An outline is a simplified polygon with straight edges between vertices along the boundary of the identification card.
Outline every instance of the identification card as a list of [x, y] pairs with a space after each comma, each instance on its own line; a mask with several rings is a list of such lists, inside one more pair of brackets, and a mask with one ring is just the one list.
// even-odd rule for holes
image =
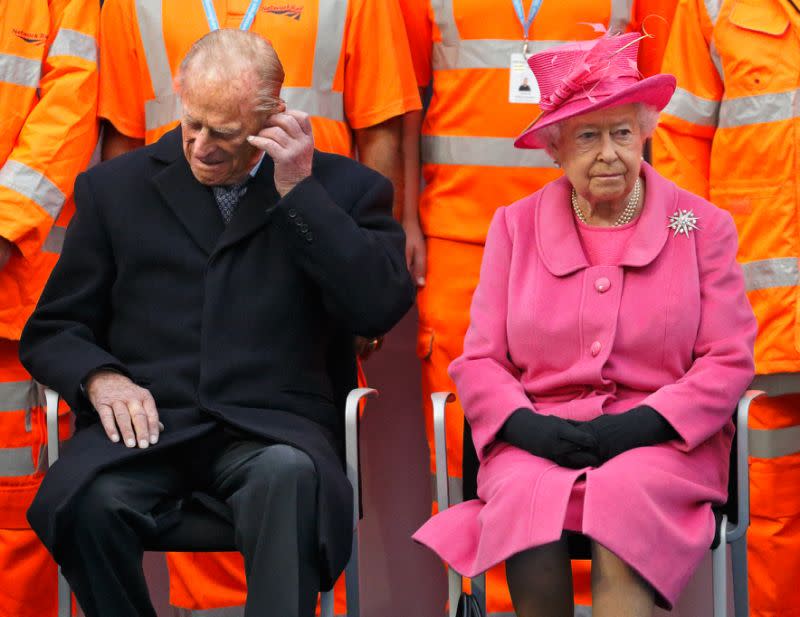
[[509, 95], [509, 103], [518, 103], [535, 104], [540, 102], [540, 93], [537, 81], [526, 60], [522, 53], [512, 53], [510, 64]]

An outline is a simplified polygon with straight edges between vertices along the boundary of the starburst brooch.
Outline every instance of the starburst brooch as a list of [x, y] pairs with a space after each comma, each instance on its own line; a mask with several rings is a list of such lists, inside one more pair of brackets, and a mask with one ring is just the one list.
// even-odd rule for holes
[[685, 234], [688, 238], [690, 230], [691, 231], [699, 229], [697, 225], [698, 217], [694, 214], [692, 210], [678, 210], [669, 217], [669, 228], [674, 230], [673, 237], [677, 236], [679, 234]]

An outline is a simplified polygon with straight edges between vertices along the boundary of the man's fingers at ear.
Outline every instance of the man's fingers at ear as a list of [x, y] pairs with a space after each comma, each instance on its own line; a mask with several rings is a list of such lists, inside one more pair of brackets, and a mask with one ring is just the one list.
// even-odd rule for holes
[[271, 139], [283, 147], [288, 147], [292, 140], [291, 136], [281, 127], [268, 127], [260, 131], [256, 137]]
[[305, 134], [297, 118], [287, 112], [288, 113], [276, 114], [269, 118], [269, 123], [271, 126], [266, 130], [278, 128], [282, 129], [292, 138], [296, 139], [301, 137]]
[[249, 136], [247, 139], [252, 145], [266, 152], [273, 159], [286, 149], [270, 137], [266, 137], [259, 135], [257, 136]]
[[312, 126], [309, 114], [305, 112], [298, 110], [288, 110], [284, 113], [294, 118], [303, 132], [308, 135], [313, 135]]

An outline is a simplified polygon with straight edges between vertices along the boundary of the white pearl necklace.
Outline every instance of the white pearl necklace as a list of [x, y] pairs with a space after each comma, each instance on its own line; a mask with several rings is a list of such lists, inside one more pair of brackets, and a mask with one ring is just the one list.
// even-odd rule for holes
[[[631, 195], [624, 209], [612, 226], [621, 226], [630, 222], [636, 214], [641, 194], [641, 179], [637, 178]], [[576, 191], [572, 187], [571, 198], [571, 204], [577, 218], [582, 222], [588, 224], [584, 214], [579, 205]]]

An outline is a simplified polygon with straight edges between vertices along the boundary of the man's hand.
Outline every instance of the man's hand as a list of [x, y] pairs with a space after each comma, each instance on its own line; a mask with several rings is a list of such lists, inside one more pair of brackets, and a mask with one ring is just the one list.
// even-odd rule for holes
[[311, 123], [308, 114], [295, 110], [289, 110], [269, 116], [268, 125], [255, 136], [248, 136], [249, 143], [267, 153], [274, 160], [274, 180], [277, 191], [282, 198], [299, 183], [311, 175], [314, 144]]
[[4, 238], [0, 237], [0, 271], [4, 268], [8, 262], [12, 254], [14, 248], [14, 244]]
[[87, 396], [97, 412], [106, 433], [111, 441], [119, 442], [121, 432], [123, 441], [127, 447], [132, 448], [138, 444], [141, 449], [157, 442], [163, 426], [160, 422], [155, 402], [149, 391], [137, 385], [126, 376], [114, 371], [100, 370], [90, 376], [86, 384]]
[[426, 264], [426, 250], [425, 239], [418, 221], [416, 217], [412, 219], [403, 221], [403, 226], [405, 234], [405, 255], [408, 269], [415, 283], [419, 287], [425, 286]]

